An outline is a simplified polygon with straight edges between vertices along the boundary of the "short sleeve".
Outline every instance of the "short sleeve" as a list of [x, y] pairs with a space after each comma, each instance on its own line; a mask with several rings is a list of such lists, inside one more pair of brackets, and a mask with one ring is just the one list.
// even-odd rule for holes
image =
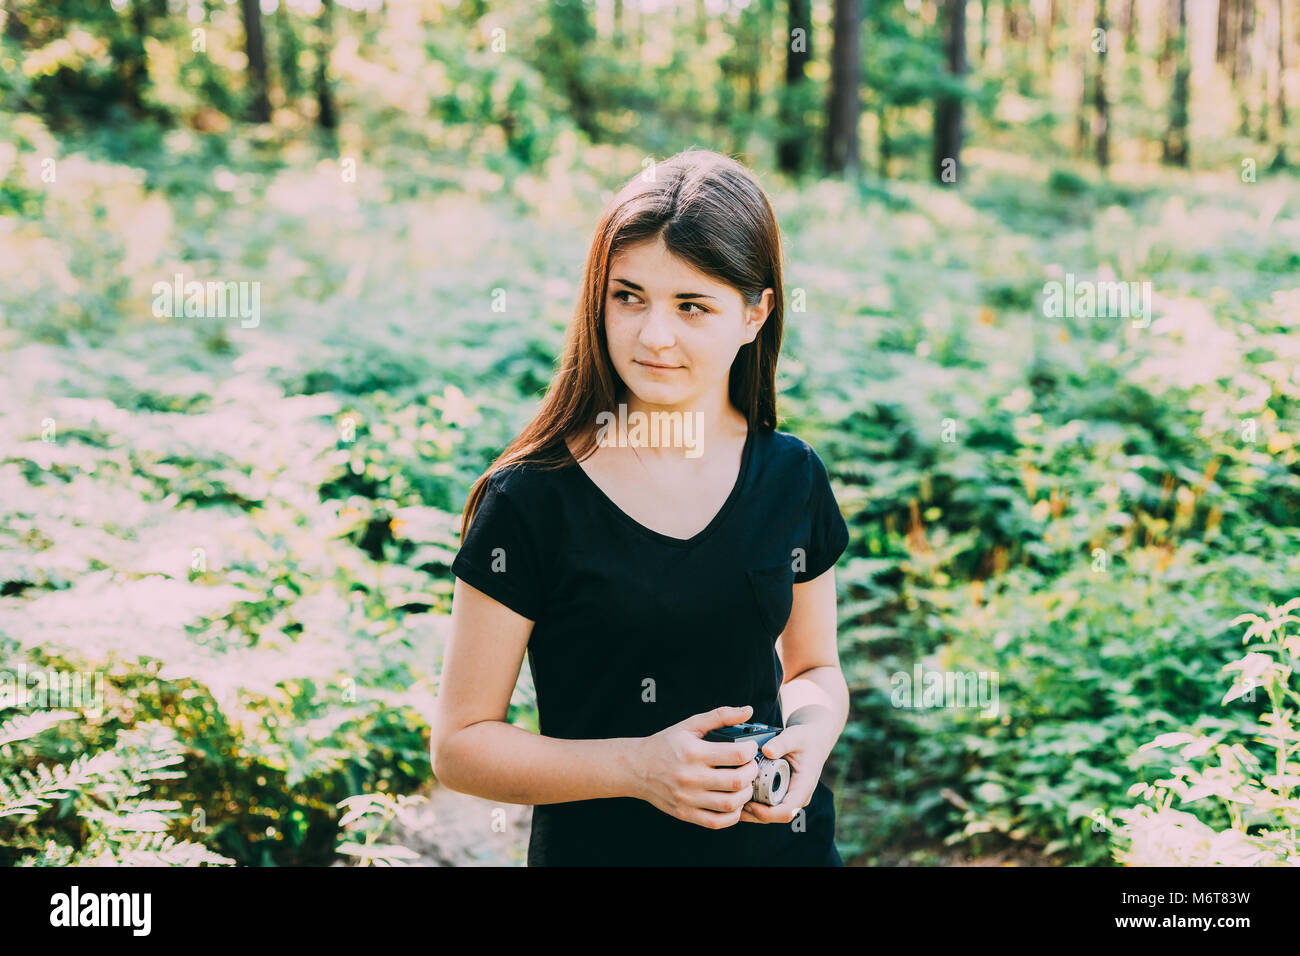
[[815, 451], [810, 448], [808, 466], [812, 474], [812, 487], [807, 506], [809, 514], [810, 526], [806, 558], [806, 569], [795, 573], [794, 580], [800, 583], [815, 579], [834, 565], [847, 546], [849, 539], [848, 528], [832, 490], [827, 469]]
[[495, 473], [486, 483], [482, 497], [451, 566], [454, 575], [528, 619], [536, 621], [544, 606], [543, 556], [538, 546], [540, 536], [527, 520], [523, 511], [498, 484], [498, 477]]

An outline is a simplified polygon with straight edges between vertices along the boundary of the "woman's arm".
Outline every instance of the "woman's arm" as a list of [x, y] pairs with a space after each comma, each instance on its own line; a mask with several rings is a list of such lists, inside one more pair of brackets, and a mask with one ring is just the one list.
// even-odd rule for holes
[[839, 665], [836, 637], [837, 616], [834, 571], [832, 567], [813, 580], [794, 584], [793, 606], [787, 626], [776, 642], [784, 676], [780, 691], [785, 730], [762, 746], [765, 756], [787, 758], [794, 772], [786, 799], [776, 807], [749, 803], [742, 813], [741, 820], [764, 823], [790, 823], [811, 800], [826, 761], [846, 723], [849, 706], [848, 690]]
[[785, 630], [777, 641], [777, 650], [784, 676], [780, 691], [783, 716], [786, 726], [813, 724], [823, 731], [832, 746], [846, 725], [849, 708], [849, 695], [839, 662], [837, 644], [837, 596], [834, 567], [810, 581], [794, 584], [792, 611]]
[[508, 707], [534, 623], [457, 578], [454, 583], [451, 634], [445, 653], [431, 741], [431, 756], [435, 777], [448, 788], [499, 802], [530, 805], [636, 795], [633, 755], [640, 738], [573, 740], [544, 737], [507, 723]]

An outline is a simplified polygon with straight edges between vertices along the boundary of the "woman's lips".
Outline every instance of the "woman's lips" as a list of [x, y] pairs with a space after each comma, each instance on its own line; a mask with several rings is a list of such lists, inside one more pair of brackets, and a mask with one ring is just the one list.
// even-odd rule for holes
[[674, 366], [669, 366], [657, 365], [636, 360], [638, 364], [649, 369], [663, 371], [675, 370], [680, 367]]

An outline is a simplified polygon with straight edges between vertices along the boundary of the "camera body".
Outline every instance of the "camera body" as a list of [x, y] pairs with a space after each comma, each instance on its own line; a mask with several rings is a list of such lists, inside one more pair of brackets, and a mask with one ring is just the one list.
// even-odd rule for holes
[[771, 806], [779, 805], [787, 794], [792, 773], [789, 763], [783, 758], [769, 758], [762, 755], [761, 748], [765, 742], [781, 733], [784, 728], [757, 722], [748, 722], [707, 731], [703, 740], [715, 742], [734, 742], [742, 740], [754, 740], [760, 749], [755, 758], [760, 771], [753, 783], [753, 802]]

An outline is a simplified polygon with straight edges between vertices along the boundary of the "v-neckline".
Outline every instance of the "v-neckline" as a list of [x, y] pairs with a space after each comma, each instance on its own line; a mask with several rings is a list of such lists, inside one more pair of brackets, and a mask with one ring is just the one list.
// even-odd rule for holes
[[700, 531], [688, 538], [678, 538], [649, 528], [629, 515], [616, 503], [609, 496], [582, 467], [569, 449], [567, 441], [563, 442], [567, 456], [582, 480], [617, 518], [627, 525], [653, 540], [673, 547], [689, 547], [700, 542], [715, 530], [723, 521], [735, 502], [741, 495], [752, 457], [754, 438], [754, 429], [751, 425], [747, 430], [737, 477], [728, 496], [713, 517]]

